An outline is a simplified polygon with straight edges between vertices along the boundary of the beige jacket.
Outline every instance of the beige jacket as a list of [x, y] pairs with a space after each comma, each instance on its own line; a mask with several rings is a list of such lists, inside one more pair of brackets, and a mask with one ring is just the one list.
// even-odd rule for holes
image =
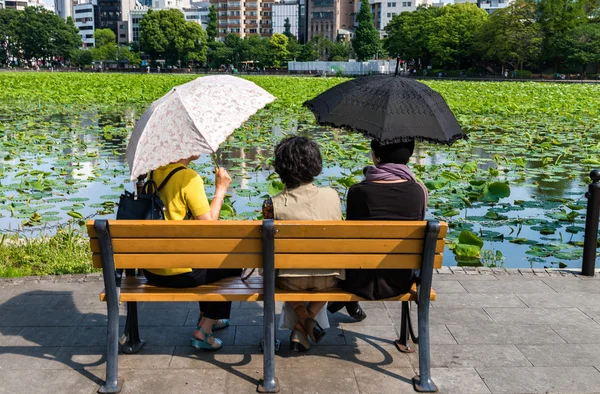
[[[327, 187], [320, 188], [312, 184], [306, 184], [290, 190], [285, 189], [279, 194], [272, 198], [274, 219], [277, 220], [342, 220], [340, 197], [334, 189]], [[341, 279], [344, 279], [344, 270], [335, 269], [311, 270], [294, 269], [292, 270], [279, 270], [276, 276], [286, 277], [325, 276], [336, 276]]]

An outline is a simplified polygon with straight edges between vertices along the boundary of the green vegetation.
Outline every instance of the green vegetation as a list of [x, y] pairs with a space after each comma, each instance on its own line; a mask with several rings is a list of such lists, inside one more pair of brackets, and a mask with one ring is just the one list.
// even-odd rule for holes
[[381, 44], [378, 31], [375, 27], [373, 21], [373, 15], [371, 11], [371, 5], [367, 2], [361, 2], [361, 6], [357, 18], [358, 25], [356, 28], [355, 37], [352, 41], [352, 45], [359, 61], [369, 60], [376, 56], [381, 47]]
[[[471, 140], [456, 142], [452, 147], [419, 143], [411, 166], [430, 191], [429, 215], [449, 221], [452, 229], [446, 263], [523, 266], [572, 266], [580, 260], [588, 172], [599, 165], [600, 101], [591, 99], [600, 95], [600, 86], [532, 83], [494, 83], [430, 81], [429, 85], [445, 97]], [[145, 108], [173, 87], [191, 80], [192, 76], [146, 74], [134, 75], [23, 73], [0, 73], [0, 110], [0, 221], [2, 229], [21, 229], [18, 240], [25, 236], [38, 236], [43, 226], [72, 221], [73, 229], [82, 218], [94, 214], [109, 217], [114, 214], [116, 200], [124, 188], [131, 189], [124, 157], [128, 134]], [[235, 176], [224, 217], [238, 219], [260, 219], [260, 207], [265, 196], [276, 194], [282, 186], [269, 164], [273, 145], [286, 133], [304, 133], [317, 140], [322, 148], [324, 172], [317, 182], [335, 187], [344, 199], [348, 188], [362, 178], [362, 167], [369, 164], [368, 143], [361, 135], [337, 129], [318, 127], [312, 114], [301, 103], [347, 78], [308, 78], [255, 76], [248, 78], [279, 98], [253, 117], [222, 146], [217, 159]], [[4, 251], [17, 241], [0, 244], [0, 253], [12, 253], [11, 274], [25, 273], [29, 263], [15, 251]], [[206, 157], [193, 165], [204, 176], [208, 189], [212, 187], [212, 162]], [[53, 272], [85, 272], [90, 265], [67, 266], [47, 264]], [[40, 247], [31, 251], [32, 261], [48, 259]], [[7, 263], [0, 263], [0, 273], [8, 274]], [[31, 274], [39, 273], [46, 265], [38, 264]], [[43, 237], [39, 244], [51, 242]]]

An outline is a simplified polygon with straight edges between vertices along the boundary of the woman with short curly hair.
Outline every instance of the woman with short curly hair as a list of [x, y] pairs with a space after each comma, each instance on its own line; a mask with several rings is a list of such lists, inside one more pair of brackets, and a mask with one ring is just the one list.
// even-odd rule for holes
[[[274, 170], [280, 177], [285, 186], [284, 190], [275, 197], [267, 199], [263, 205], [263, 217], [267, 219], [288, 220], [341, 220], [342, 216], [340, 200], [337, 192], [329, 187], [318, 187], [313, 184], [314, 178], [322, 172], [322, 159], [318, 145], [313, 141], [301, 136], [292, 136], [284, 139], [275, 148]], [[292, 308], [295, 314], [295, 322], [290, 339], [290, 349], [296, 351], [307, 351], [310, 347], [308, 337], [318, 343], [326, 333], [315, 319], [327, 302], [311, 302], [307, 304], [300, 302], [288, 302], [285, 308]], [[289, 269], [291, 270], [278, 270], [276, 277], [276, 286], [281, 289], [294, 291], [305, 290], [323, 291], [335, 288], [339, 279], [343, 279], [344, 270]]]

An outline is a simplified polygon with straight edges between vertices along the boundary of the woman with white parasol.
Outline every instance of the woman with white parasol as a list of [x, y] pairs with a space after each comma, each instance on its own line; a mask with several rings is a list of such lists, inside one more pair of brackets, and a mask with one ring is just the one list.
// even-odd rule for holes
[[[224, 168], [216, 168], [214, 195], [210, 204], [206, 194], [202, 177], [192, 169], [187, 168], [190, 162], [197, 159], [204, 153], [212, 154], [229, 135], [258, 110], [276, 98], [250, 81], [230, 76], [211, 76], [198, 79], [177, 87], [151, 105], [140, 118], [132, 134], [127, 150], [127, 158], [131, 171], [131, 180], [135, 180], [138, 176], [149, 173], [149, 177], [158, 185], [158, 193], [166, 208], [165, 220], [183, 220], [187, 218], [199, 220], [218, 220], [224, 197], [232, 179]], [[239, 275], [241, 270], [221, 269], [153, 269], [144, 271], [149, 282], [155, 286], [181, 288], [201, 286], [231, 276]], [[213, 331], [228, 327], [231, 302], [200, 302], [201, 314], [191, 340], [191, 347], [204, 350], [219, 350], [223, 342], [213, 336]]]

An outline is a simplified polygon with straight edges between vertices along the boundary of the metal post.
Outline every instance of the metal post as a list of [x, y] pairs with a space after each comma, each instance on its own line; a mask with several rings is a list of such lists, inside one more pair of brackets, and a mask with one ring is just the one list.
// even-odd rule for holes
[[403, 353], [414, 353], [415, 351], [414, 347], [411, 347], [410, 340], [410, 332], [412, 329], [410, 326], [410, 316], [409, 301], [402, 301], [401, 320], [401, 329], [400, 338], [394, 342], [398, 350]]
[[127, 302], [127, 317], [124, 332], [119, 341], [120, 351], [126, 354], [134, 354], [139, 352], [146, 342], [140, 339], [139, 332], [138, 315], [137, 302]]
[[598, 225], [600, 210], [600, 170], [594, 170], [589, 174], [592, 181], [586, 194], [588, 200], [587, 207], [583, 258], [581, 275], [594, 276], [598, 235]]
[[438, 235], [440, 231], [440, 223], [437, 221], [429, 221], [426, 230], [422, 264], [420, 272], [420, 284], [418, 287], [418, 319], [419, 341], [419, 374], [413, 378], [413, 384], [415, 391], [422, 392], [437, 392], [438, 390], [436, 386], [431, 379], [430, 370], [430, 353], [429, 330], [429, 312], [430, 296], [433, 273], [436, 246]]
[[118, 393], [122, 390], [123, 380], [118, 378], [118, 339], [119, 317], [119, 292], [115, 268], [112, 241], [107, 220], [96, 220], [94, 226], [99, 243], [106, 297], [108, 318], [107, 333], [107, 360], [105, 384], [97, 391], [100, 393], [109, 393], [114, 394]]
[[273, 219], [263, 220], [262, 228], [263, 244], [263, 275], [264, 297], [264, 339], [263, 352], [264, 361], [263, 370], [263, 379], [258, 383], [257, 391], [261, 393], [276, 393], [280, 391], [278, 382], [275, 376], [275, 272], [274, 262], [275, 247], [274, 237], [276, 232]]

